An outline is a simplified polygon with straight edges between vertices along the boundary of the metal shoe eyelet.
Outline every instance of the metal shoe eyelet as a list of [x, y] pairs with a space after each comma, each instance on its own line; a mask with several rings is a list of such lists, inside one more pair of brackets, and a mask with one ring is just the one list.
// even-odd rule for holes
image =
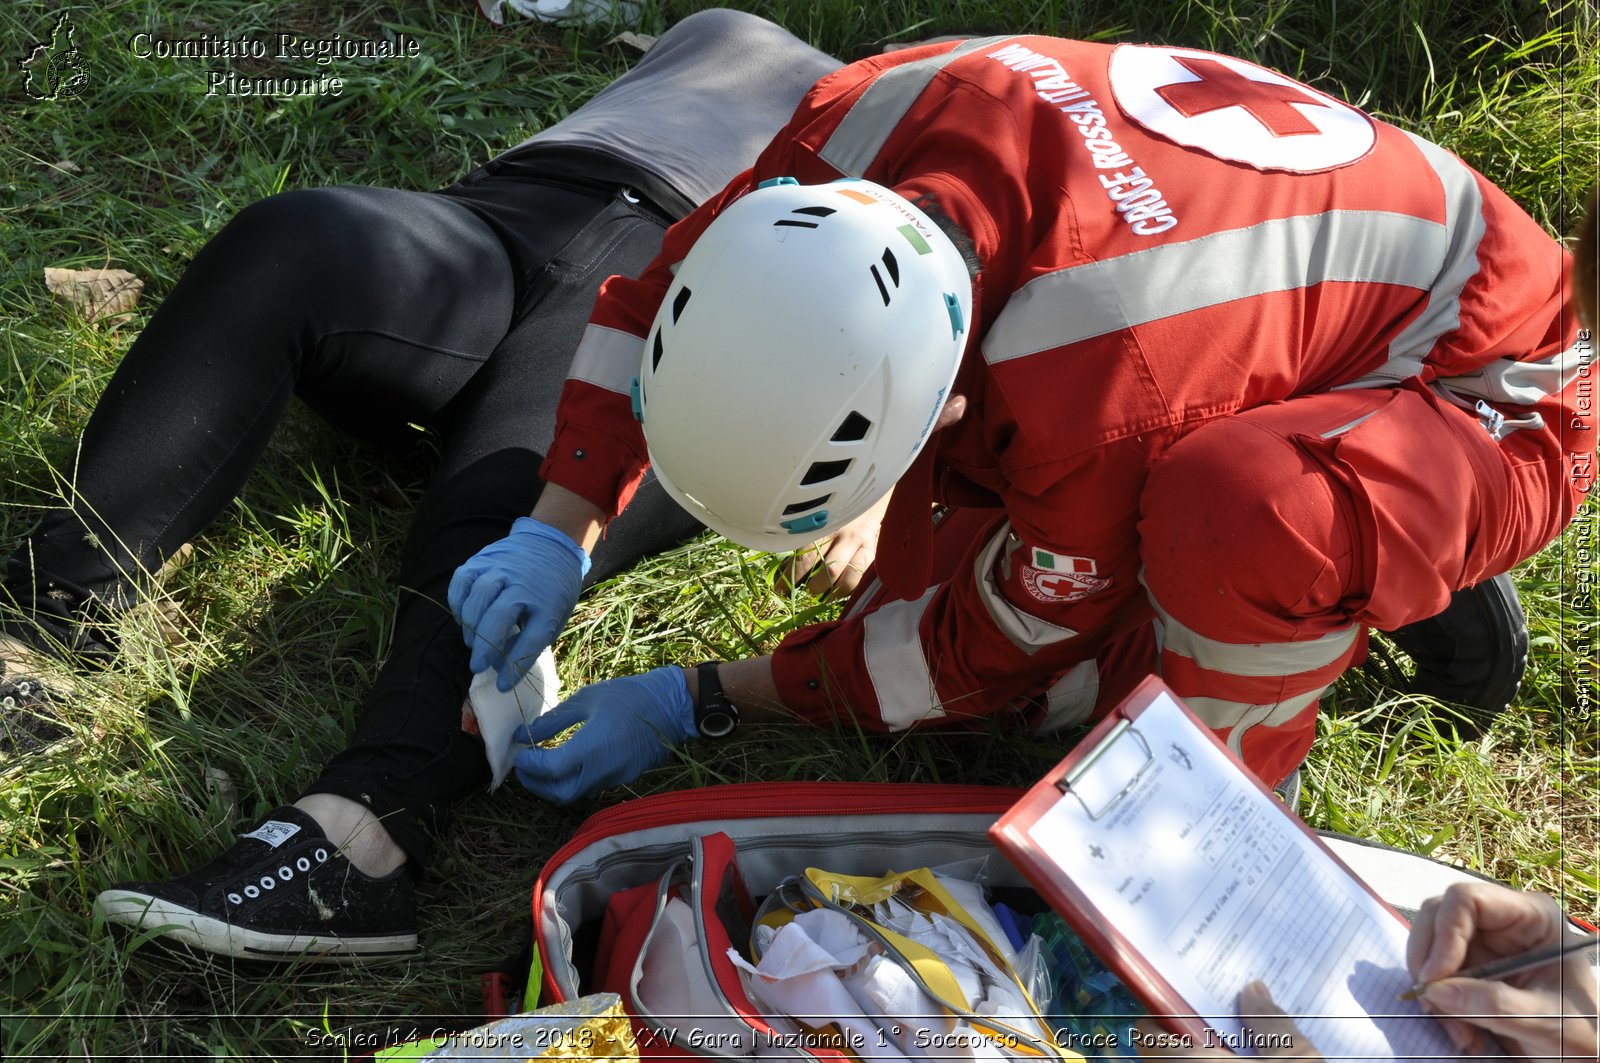
[[263, 890], [270, 890], [275, 888], [276, 881], [271, 875], [263, 876], [258, 882]]
[[31, 683], [27, 681], [18, 682], [17, 689], [19, 694], [25, 697], [31, 693], [32, 687]]
[[237, 893], [229, 893], [227, 896], [230, 903], [236, 905], [243, 904], [243, 898]]
[[246, 897], [253, 899], [258, 898], [261, 892], [254, 884], [245, 886], [243, 891]]
[[304, 857], [299, 857], [296, 862], [296, 867], [302, 872], [308, 872], [311, 867], [311, 862]]
[[322, 848], [318, 848], [315, 852], [315, 857], [318, 863], [325, 863], [328, 858], [328, 853], [326, 849]]
[[282, 881], [287, 882], [293, 878], [293, 871], [287, 866], [281, 866], [278, 872], [278, 876]]
[[7, 708], [14, 708], [16, 705], [15, 699], [11, 696], [7, 695], [0, 703]]

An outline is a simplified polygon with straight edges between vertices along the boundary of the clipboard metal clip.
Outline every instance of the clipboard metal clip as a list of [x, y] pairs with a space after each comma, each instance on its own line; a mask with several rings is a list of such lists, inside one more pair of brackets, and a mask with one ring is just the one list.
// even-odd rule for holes
[[[1121, 720], [1093, 751], [1055, 783], [1061, 794], [1077, 799], [1089, 820], [1097, 822], [1135, 788], [1154, 762], [1154, 757], [1148, 741], [1128, 720]], [[1120, 787], [1113, 789], [1109, 786], [1093, 786], [1085, 784], [1085, 776], [1114, 751], [1119, 761], [1125, 760], [1131, 748], [1125, 739], [1135, 740], [1142, 751], [1142, 759]], [[1114, 771], [1120, 768], [1108, 762], [1106, 767]]]

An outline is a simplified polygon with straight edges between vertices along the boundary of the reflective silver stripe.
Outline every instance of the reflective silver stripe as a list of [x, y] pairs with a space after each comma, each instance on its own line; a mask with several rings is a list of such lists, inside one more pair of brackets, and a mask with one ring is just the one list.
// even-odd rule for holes
[[1018, 608], [1005, 597], [995, 575], [1001, 555], [1007, 544], [1011, 530], [1011, 523], [1003, 522], [975, 560], [974, 577], [979, 597], [997, 626], [1017, 648], [1030, 655], [1049, 646], [1076, 636], [1078, 631], [1048, 622]]
[[1224, 742], [1236, 756], [1243, 760], [1242, 741], [1245, 735], [1257, 726], [1275, 727], [1286, 724], [1308, 707], [1317, 703], [1327, 686], [1271, 705], [1252, 705], [1206, 697], [1185, 696], [1183, 701], [1207, 727], [1228, 733]]
[[847, 176], [862, 176], [918, 98], [940, 70], [957, 58], [1011, 38], [1007, 36], [970, 40], [957, 45], [948, 52], [892, 68], [876, 78], [858, 98], [818, 153], [822, 160]]
[[633, 378], [639, 374], [642, 363], [644, 342], [641, 338], [620, 330], [589, 324], [573, 357], [567, 380], [580, 380], [609, 391], [624, 395], [629, 395]]
[[891, 731], [903, 730], [923, 720], [940, 718], [946, 715], [940, 704], [922, 647], [919, 625], [938, 587], [933, 587], [916, 601], [895, 600], [867, 615], [863, 625], [863, 649], [866, 667], [879, 704], [879, 716]]
[[844, 615], [843, 619], [850, 619], [860, 614], [874, 604], [876, 599], [880, 596], [883, 589], [880, 580], [875, 577], [857, 597], [855, 602]]
[[1519, 405], [1533, 405], [1563, 390], [1593, 358], [1592, 341], [1580, 339], [1561, 353], [1539, 361], [1520, 361], [1510, 358], [1501, 358], [1472, 373], [1437, 378], [1436, 384], [1452, 392], [1490, 401]]
[[1110, 259], [1069, 267], [1034, 279], [1011, 296], [982, 344], [986, 362], [996, 364], [1145, 323], [1254, 296], [1332, 281], [1388, 283], [1426, 290], [1435, 280], [1445, 249], [1445, 229], [1439, 223], [1384, 211], [1332, 211], [1324, 213], [1272, 220], [1191, 240], [1155, 246]]
[[1359, 634], [1359, 626], [1352, 625], [1312, 640], [1280, 643], [1238, 644], [1217, 641], [1195, 632], [1170, 616], [1152, 594], [1148, 598], [1158, 613], [1157, 640], [1161, 648], [1192, 660], [1202, 668], [1235, 676], [1256, 677], [1290, 676], [1332, 665], [1353, 646]]
[[1095, 660], [1087, 660], [1071, 668], [1046, 690], [1046, 710], [1044, 718], [1035, 729], [1035, 734], [1044, 734], [1087, 721], [1095, 706], [1099, 693], [1098, 668]]
[[[1218, 730], [1234, 728], [1236, 735], [1257, 725], [1278, 726], [1286, 723], [1320, 698], [1325, 686], [1314, 691], [1293, 696], [1281, 702], [1269, 705], [1244, 704], [1223, 699], [1200, 696], [1184, 696], [1183, 701], [1206, 726]], [[1235, 736], [1230, 734], [1229, 744], [1239, 751], [1233, 740]]]
[[1332, 387], [1330, 391], [1339, 391], [1357, 389], [1386, 388], [1418, 375], [1422, 372], [1424, 361], [1421, 356], [1393, 356], [1385, 363], [1369, 374], [1350, 382]]
[[[1429, 352], [1439, 337], [1460, 326], [1460, 298], [1468, 283], [1479, 271], [1477, 252], [1486, 229], [1481, 191], [1471, 169], [1447, 151], [1417, 136], [1406, 133], [1441, 181], [1445, 213], [1444, 227], [1448, 241], [1438, 274], [1431, 284], [1427, 309], [1398, 334], [1390, 345], [1391, 358], [1420, 358]], [[1381, 367], [1376, 374], [1385, 375]]]

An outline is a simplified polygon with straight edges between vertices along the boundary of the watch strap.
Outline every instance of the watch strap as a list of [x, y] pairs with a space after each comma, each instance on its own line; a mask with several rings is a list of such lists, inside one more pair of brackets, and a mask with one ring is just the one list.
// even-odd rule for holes
[[739, 723], [739, 713], [723, 689], [718, 672], [718, 662], [702, 662], [696, 666], [697, 680], [697, 693], [694, 710], [695, 727], [702, 738], [722, 738], [732, 733]]

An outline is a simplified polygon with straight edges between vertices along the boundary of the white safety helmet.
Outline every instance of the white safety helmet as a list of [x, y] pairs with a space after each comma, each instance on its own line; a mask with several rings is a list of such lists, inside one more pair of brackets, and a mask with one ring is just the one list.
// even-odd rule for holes
[[950, 238], [911, 202], [888, 188], [859, 179], [804, 186], [785, 178], [766, 182], [724, 210], [680, 262], [646, 342], [634, 400], [657, 476], [669, 494], [710, 528], [743, 545], [774, 551], [793, 549], [829, 534], [867, 510], [891, 489], [926, 442], [959, 367], [971, 313], [971, 281], [964, 259]]

